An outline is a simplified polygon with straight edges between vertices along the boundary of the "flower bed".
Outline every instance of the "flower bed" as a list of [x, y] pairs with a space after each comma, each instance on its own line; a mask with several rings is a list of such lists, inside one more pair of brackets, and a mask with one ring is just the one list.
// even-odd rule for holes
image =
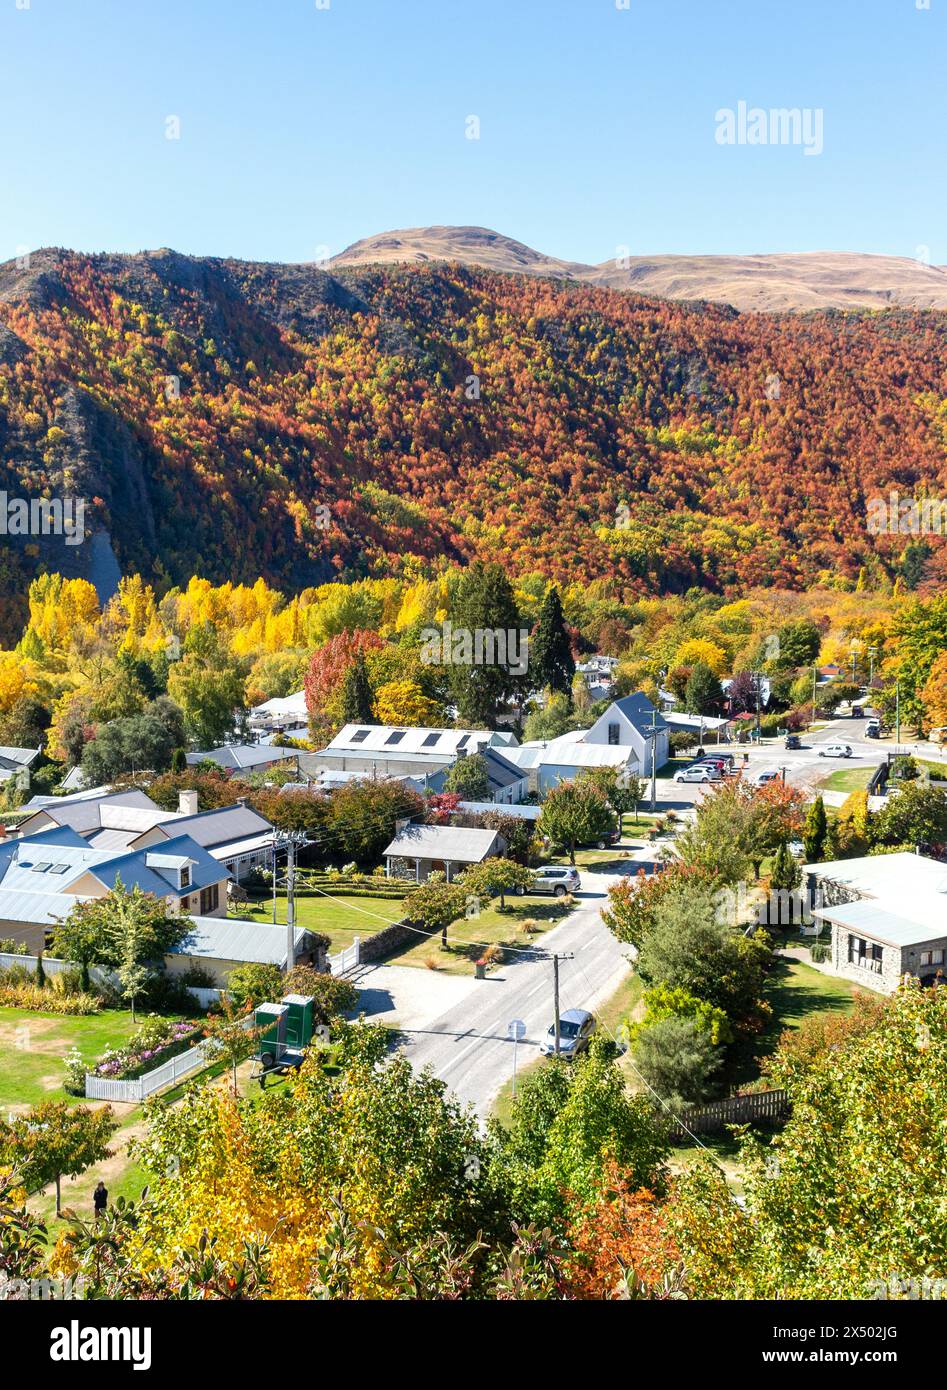
[[144, 1024], [132, 1036], [123, 1048], [108, 1051], [95, 1066], [92, 1074], [108, 1079], [134, 1079], [158, 1067], [171, 1058], [194, 1047], [204, 1036], [204, 1029], [190, 1020], [169, 1021], [153, 1019]]

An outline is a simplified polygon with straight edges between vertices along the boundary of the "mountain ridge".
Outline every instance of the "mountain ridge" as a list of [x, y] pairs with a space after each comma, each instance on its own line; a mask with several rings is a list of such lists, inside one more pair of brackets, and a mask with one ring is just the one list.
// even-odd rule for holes
[[546, 255], [523, 243], [485, 227], [436, 225], [385, 232], [359, 240], [325, 263], [327, 270], [374, 264], [412, 264], [451, 261], [501, 272], [548, 276], [662, 298], [695, 300], [726, 304], [742, 312], [787, 312], [826, 309], [883, 309], [893, 307], [947, 310], [947, 269], [910, 258], [847, 252], [766, 253], [750, 255], [629, 255], [592, 265]]

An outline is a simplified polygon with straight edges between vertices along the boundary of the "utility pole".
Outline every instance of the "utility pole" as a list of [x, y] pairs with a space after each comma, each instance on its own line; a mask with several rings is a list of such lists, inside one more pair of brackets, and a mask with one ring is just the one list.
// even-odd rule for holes
[[754, 673], [754, 678], [756, 701], [756, 726], [757, 744], [761, 744], [761, 687], [762, 673]]
[[815, 723], [816, 715], [816, 697], [817, 675], [817, 666], [813, 664], [812, 711], [812, 718], [810, 726]]
[[896, 680], [896, 749], [900, 742], [900, 681]]
[[559, 960], [574, 959], [574, 953], [552, 953], [551, 958], [553, 966], [553, 995], [555, 1054], [558, 1058], [560, 1054], [560, 1010], [559, 987]]
[[291, 838], [287, 847], [287, 962], [286, 966], [287, 974], [292, 970], [295, 964], [295, 860], [296, 846], [295, 841]]

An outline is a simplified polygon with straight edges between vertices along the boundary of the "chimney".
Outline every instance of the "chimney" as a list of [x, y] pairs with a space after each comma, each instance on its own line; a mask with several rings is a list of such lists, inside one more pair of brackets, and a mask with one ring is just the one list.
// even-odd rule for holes
[[194, 816], [199, 813], [198, 792], [195, 790], [181, 790], [179, 793], [179, 814], [189, 816]]

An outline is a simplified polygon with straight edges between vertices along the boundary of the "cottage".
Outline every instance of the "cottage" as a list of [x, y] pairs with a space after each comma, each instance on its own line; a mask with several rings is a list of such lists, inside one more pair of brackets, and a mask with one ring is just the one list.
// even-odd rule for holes
[[653, 755], [655, 768], [663, 766], [669, 758], [669, 729], [667, 723], [647, 697], [641, 691], [614, 701], [609, 707], [582, 737], [582, 743], [631, 749], [643, 776], [651, 776]]
[[451, 881], [471, 865], [481, 863], [490, 856], [501, 855], [507, 846], [502, 836], [491, 830], [409, 823], [401, 828], [385, 850], [386, 873], [389, 878], [407, 878], [419, 883], [425, 881], [433, 871], [441, 871]]
[[512, 733], [485, 730], [390, 726], [349, 723], [321, 750], [315, 753], [299, 755], [300, 772], [315, 779], [325, 770], [356, 773], [370, 779], [409, 776], [426, 781], [428, 775], [445, 771], [459, 758], [492, 747], [504, 751], [518, 742]]
[[905, 974], [917, 977], [925, 987], [934, 983], [945, 969], [947, 946], [947, 865], [915, 853], [903, 852], [806, 866], [805, 873], [813, 918], [828, 924], [831, 931], [831, 960], [834, 971], [876, 991], [893, 992]]
[[[165, 957], [165, 966], [170, 974], [180, 974], [198, 966], [211, 974], [216, 988], [225, 988], [230, 972], [247, 963], [269, 964], [286, 969], [287, 928], [245, 919], [224, 919], [197, 915], [193, 918], [194, 930]], [[310, 964], [320, 970], [326, 969], [324, 949], [308, 931], [296, 927], [294, 937], [294, 959], [296, 964]]]

